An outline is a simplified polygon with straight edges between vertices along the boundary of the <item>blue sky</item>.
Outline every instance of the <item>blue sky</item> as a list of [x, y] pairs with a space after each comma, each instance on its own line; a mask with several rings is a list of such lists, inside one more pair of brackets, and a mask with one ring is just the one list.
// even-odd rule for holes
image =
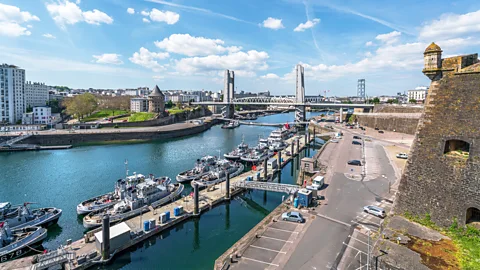
[[228, 0], [217, 1], [209, 0], [69, 0], [0, 0], [0, 62], [18, 65], [26, 69], [27, 80], [44, 82], [50, 85], [65, 85], [76, 88], [121, 88], [158, 85], [162, 89], [202, 89], [216, 91], [222, 88], [223, 69], [235, 70], [237, 91], [270, 91], [274, 94], [293, 94], [295, 85], [293, 70], [296, 64], [301, 63], [305, 66], [306, 94], [322, 94], [329, 89], [328, 95], [355, 95], [357, 79], [365, 77], [367, 95], [394, 94], [422, 85], [428, 85], [429, 81], [421, 72], [423, 64], [423, 50], [433, 40], [442, 47], [444, 56], [479, 52], [480, 46], [480, 0], [453, 1], [425, 0], [380, 1], [376, 0], [349, 1], [321, 0], [244, 0], [240, 1]]

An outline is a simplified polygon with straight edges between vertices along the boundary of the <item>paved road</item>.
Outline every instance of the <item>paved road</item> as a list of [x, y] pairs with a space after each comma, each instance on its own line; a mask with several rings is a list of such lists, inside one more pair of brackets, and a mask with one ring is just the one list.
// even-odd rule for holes
[[[338, 144], [330, 144], [321, 158], [330, 160], [326, 181], [328, 185], [325, 191], [326, 200], [324, 204], [316, 209], [318, 214], [326, 216], [331, 219], [319, 217], [314, 220], [288, 261], [283, 268], [288, 269], [334, 269], [343, 254], [344, 247], [343, 243], [353, 231], [354, 219], [362, 213], [362, 206], [375, 203], [376, 198], [388, 193], [388, 182], [394, 183], [395, 179], [395, 173], [381, 145], [374, 141], [366, 142], [369, 148], [366, 159], [371, 161], [375, 160], [378, 164], [376, 172], [379, 176], [364, 182], [359, 179], [351, 180], [346, 177], [353, 169], [355, 173], [359, 173], [361, 168], [347, 165], [346, 162], [351, 159], [359, 159], [362, 155], [362, 147], [350, 144], [354, 135], [347, 132]], [[374, 156], [371, 159], [368, 155]]]

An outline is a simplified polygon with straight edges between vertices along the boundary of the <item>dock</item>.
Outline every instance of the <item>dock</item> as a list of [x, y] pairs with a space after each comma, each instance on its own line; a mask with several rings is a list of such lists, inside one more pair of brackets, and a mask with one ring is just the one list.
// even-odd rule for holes
[[0, 152], [10, 152], [27, 151], [31, 151], [50, 150], [59, 150], [68, 149], [72, 148], [72, 145], [68, 145], [48, 146], [44, 146], [28, 144], [12, 144], [14, 145], [6, 146], [0, 146]]
[[[56, 250], [43, 255], [30, 256], [7, 262], [0, 264], [0, 270], [7, 269], [46, 269], [44, 265], [63, 265], [64, 269], [73, 269], [77, 270], [90, 268], [95, 265], [108, 262], [110, 260], [115, 259], [115, 255], [135, 245], [176, 225], [209, 210], [245, 190], [242, 186], [235, 184], [246, 180], [247, 178], [254, 179], [257, 174], [266, 175], [263, 166], [259, 166], [256, 171], [252, 171], [246, 172], [229, 180], [203, 190], [199, 191], [198, 202], [198, 214], [195, 211], [195, 197], [189, 195], [177, 199], [166, 205], [153, 209], [151, 206], [149, 211], [141, 215], [122, 221], [127, 225], [130, 230], [130, 239], [114, 250], [110, 250], [110, 255], [108, 260], [102, 260], [101, 251], [98, 247], [98, 243], [96, 239], [95, 234], [102, 231], [101, 227], [90, 231], [85, 234], [83, 238], [65, 245]], [[279, 171], [306, 147], [306, 146], [314, 137], [307, 134], [304, 136], [294, 136], [286, 141], [288, 146], [283, 150], [277, 153], [276, 157], [280, 162], [275, 169], [267, 169], [266, 176], [272, 176]], [[155, 226], [145, 231], [143, 225], [144, 221], [153, 220], [155, 220]], [[159, 217], [166, 212], [171, 212], [171, 218], [167, 221], [161, 224]], [[174, 208], [183, 207], [183, 212], [174, 217]], [[54, 255], [46, 256], [52, 253], [64, 254], [56, 258]], [[226, 193], [228, 185], [231, 192]], [[31, 262], [35, 257], [35, 263]], [[110, 228], [117, 225], [110, 225]], [[290, 155], [286, 154], [290, 151]]]

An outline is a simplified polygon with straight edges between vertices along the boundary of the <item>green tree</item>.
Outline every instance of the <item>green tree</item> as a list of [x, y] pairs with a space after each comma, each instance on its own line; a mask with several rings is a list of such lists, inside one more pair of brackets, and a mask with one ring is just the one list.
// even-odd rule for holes
[[409, 99], [409, 103], [417, 103], [417, 100], [412, 98], [413, 99]]
[[26, 109], [26, 113], [28, 113], [33, 112], [33, 108], [29, 105], [28, 106]]
[[372, 103], [376, 104], [380, 103], [380, 99], [378, 97], [374, 97], [376, 98], [373, 98]]
[[45, 104], [50, 107], [51, 107], [51, 112], [54, 113], [61, 113], [65, 108], [62, 103], [58, 100], [56, 99], [52, 99], [54, 100], [50, 100]]
[[172, 108], [174, 104], [173, 103], [170, 99], [165, 105], [166, 108]]
[[86, 94], [79, 95], [65, 100], [65, 105], [67, 113], [73, 116], [75, 116], [78, 120], [92, 113], [97, 109], [98, 105], [98, 100], [93, 94], [89, 93], [84, 93]]

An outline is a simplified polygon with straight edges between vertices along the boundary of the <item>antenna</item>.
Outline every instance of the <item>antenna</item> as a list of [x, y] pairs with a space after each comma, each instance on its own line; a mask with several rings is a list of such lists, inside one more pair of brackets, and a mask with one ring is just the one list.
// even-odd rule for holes
[[126, 173], [126, 177], [128, 177], [128, 171], [129, 173], [128, 166], [128, 160], [126, 159], [124, 163], [125, 165]]

